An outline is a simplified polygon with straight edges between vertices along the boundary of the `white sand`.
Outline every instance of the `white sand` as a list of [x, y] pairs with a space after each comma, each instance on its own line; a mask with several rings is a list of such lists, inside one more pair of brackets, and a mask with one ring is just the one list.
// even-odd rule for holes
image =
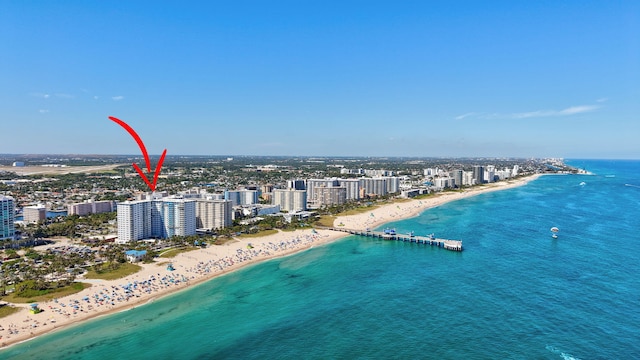
[[[128, 309], [165, 295], [253, 263], [291, 254], [345, 237], [347, 233], [316, 229], [317, 233], [307, 229], [290, 232], [282, 232], [264, 237], [240, 239], [223, 245], [215, 245], [202, 249], [180, 254], [173, 258], [160, 261], [166, 264], [142, 264], [142, 270], [125, 278], [111, 281], [91, 280], [78, 280], [94, 284], [91, 287], [73, 295], [39, 304], [43, 312], [36, 314], [29, 313], [29, 304], [11, 304], [22, 309], [2, 319], [0, 327], [0, 347], [5, 347], [72, 324], [94, 317]], [[362, 214], [338, 217], [333, 225], [356, 229], [374, 228], [388, 222], [416, 216], [426, 209], [435, 207], [445, 203], [487, 192], [511, 188], [523, 185], [539, 176], [535, 175], [526, 178], [487, 185], [460, 192], [446, 192], [426, 199], [405, 201], [386, 205]], [[168, 271], [165, 265], [171, 261], [175, 271]], [[248, 248], [249, 242], [254, 248]]]

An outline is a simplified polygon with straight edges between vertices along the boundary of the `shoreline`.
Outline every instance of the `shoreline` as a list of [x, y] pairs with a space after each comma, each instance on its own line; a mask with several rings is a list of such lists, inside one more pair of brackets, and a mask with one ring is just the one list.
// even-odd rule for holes
[[[66, 329], [87, 320], [130, 310], [212, 279], [264, 261], [288, 256], [336, 241], [352, 235], [347, 233], [322, 229], [306, 229], [290, 232], [283, 232], [256, 238], [237, 238], [224, 245], [216, 245], [179, 254], [172, 258], [149, 264], [141, 264], [142, 269], [136, 273], [117, 280], [87, 281], [92, 286], [75, 294], [38, 304], [42, 312], [34, 315], [29, 312], [29, 304], [10, 304], [22, 309], [3, 318], [0, 327], [0, 351], [9, 347], [61, 329]], [[508, 189], [524, 185], [538, 178], [544, 174], [536, 174], [513, 180], [503, 181], [461, 191], [441, 193], [431, 197], [387, 204], [361, 214], [335, 217], [334, 225], [357, 229], [374, 228], [387, 223], [414, 217], [427, 210], [447, 203], [489, 192]], [[171, 262], [176, 270], [170, 271], [165, 268]]]

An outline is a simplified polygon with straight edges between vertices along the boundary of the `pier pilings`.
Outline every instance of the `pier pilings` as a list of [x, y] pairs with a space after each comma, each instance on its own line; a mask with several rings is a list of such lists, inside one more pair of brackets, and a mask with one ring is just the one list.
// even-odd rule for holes
[[454, 251], [462, 251], [462, 241], [458, 240], [441, 239], [430, 236], [417, 236], [409, 234], [401, 234], [393, 232], [384, 232], [376, 231], [329, 227], [329, 230], [345, 232], [350, 234], [368, 237], [381, 238], [387, 240], [410, 242], [427, 245], [441, 247], [447, 250]]

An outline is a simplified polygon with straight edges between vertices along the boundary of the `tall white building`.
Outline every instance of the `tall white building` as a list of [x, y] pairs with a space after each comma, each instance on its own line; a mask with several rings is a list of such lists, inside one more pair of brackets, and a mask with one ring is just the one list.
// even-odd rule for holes
[[379, 196], [383, 196], [388, 193], [387, 188], [387, 178], [361, 178], [359, 180], [361, 189], [364, 189], [364, 194], [374, 194]]
[[308, 206], [312, 208], [318, 208], [323, 205], [318, 196], [319, 192], [314, 190], [317, 188], [325, 188], [336, 187], [340, 186], [338, 179], [334, 178], [335, 179], [308, 179], [306, 184], [307, 190], [307, 198]]
[[451, 188], [455, 182], [456, 181], [452, 178], [448, 177], [438, 177], [434, 179], [434, 185], [435, 187], [440, 189]]
[[339, 179], [339, 185], [346, 188], [346, 199], [349, 200], [356, 200], [360, 199], [360, 184], [358, 179]]
[[195, 235], [196, 223], [196, 204], [195, 200], [185, 199], [179, 199], [164, 198], [164, 199], [132, 201], [123, 202], [118, 204], [117, 209], [118, 235], [118, 243], [124, 243], [149, 238], [166, 238], [174, 236], [184, 236]]
[[316, 198], [314, 205], [317, 207], [335, 205], [344, 204], [346, 201], [346, 188], [338, 186], [339, 187], [315, 187], [312, 193], [315, 200]]
[[200, 229], [221, 229], [232, 225], [232, 202], [229, 200], [211, 200], [199, 199], [196, 203], [196, 227]]
[[464, 185], [463, 179], [464, 175], [464, 171], [460, 169], [458, 169], [451, 172], [450, 171], [450, 175], [453, 180], [453, 186], [460, 188]]
[[491, 183], [495, 181], [496, 170], [494, 165], [487, 165], [484, 171], [484, 181], [488, 183]]
[[289, 212], [294, 212], [305, 211], [307, 208], [307, 194], [306, 190], [280, 189], [275, 189], [273, 192], [272, 204], [276, 205], [280, 205], [280, 209]]
[[386, 177], [386, 191], [389, 193], [396, 193], [400, 191], [400, 186], [399, 188], [400, 181], [399, 177]]
[[152, 237], [151, 222], [151, 201], [130, 201], [119, 203], [117, 207], [118, 243], [126, 243]]
[[259, 201], [259, 192], [256, 190], [248, 190], [236, 190], [228, 191], [230, 190], [225, 191], [225, 200], [229, 200], [232, 201], [233, 206], [250, 205], [257, 204]]
[[14, 199], [11, 197], [0, 195], [0, 240], [13, 240], [15, 235], [15, 206]]
[[484, 181], [484, 168], [485, 167], [476, 165], [477, 166], [473, 166], [473, 185], [478, 185], [483, 183]]
[[184, 236], [195, 235], [196, 231], [196, 201], [189, 199], [163, 199], [163, 212], [162, 216], [163, 220], [163, 232], [162, 237], [167, 238], [175, 236]]

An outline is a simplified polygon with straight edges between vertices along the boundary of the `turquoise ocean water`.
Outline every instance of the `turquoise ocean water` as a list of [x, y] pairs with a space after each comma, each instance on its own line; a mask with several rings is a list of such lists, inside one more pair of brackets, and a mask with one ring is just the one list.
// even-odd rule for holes
[[[223, 359], [290, 359], [415, 358], [454, 359], [639, 359], [640, 351], [640, 161], [573, 161], [569, 163], [592, 171], [595, 175], [546, 176], [519, 188], [476, 196], [426, 211], [421, 216], [389, 224], [400, 232], [414, 231], [419, 235], [434, 233], [440, 237], [464, 240], [465, 251], [458, 253], [428, 246], [352, 237], [292, 256], [258, 264], [131, 310], [100, 318], [0, 351], [0, 358], [35, 359]], [[560, 227], [559, 239], [551, 239], [550, 227]]]

